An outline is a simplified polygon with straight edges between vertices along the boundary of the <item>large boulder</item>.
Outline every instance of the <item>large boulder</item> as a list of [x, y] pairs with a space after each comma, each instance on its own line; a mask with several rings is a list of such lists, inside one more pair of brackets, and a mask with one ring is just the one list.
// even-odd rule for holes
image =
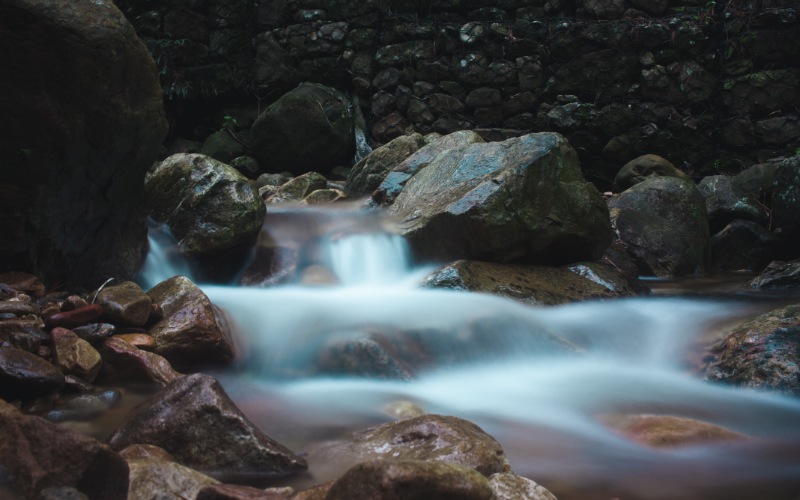
[[705, 201], [702, 195], [692, 182], [674, 177], [651, 177], [635, 185], [609, 202], [612, 221], [619, 238], [637, 262], [641, 274], [664, 277], [696, 274], [705, 272], [708, 257], [710, 240]]
[[640, 182], [651, 177], [664, 176], [673, 177], [690, 180], [688, 176], [663, 157], [653, 154], [647, 154], [636, 158], [625, 164], [619, 171], [615, 177], [614, 181], [614, 185], [618, 190], [623, 191]]
[[0, 189], [0, 269], [32, 270], [47, 280], [67, 287], [93, 289], [110, 276], [122, 279], [134, 277], [146, 254], [146, 224], [141, 202], [142, 181], [167, 130], [156, 66], [130, 24], [111, 1], [67, 2], [56, 0], [21, 0], [0, 3], [0, 37], [9, 44], [0, 53], [0, 67], [4, 68], [0, 83], [0, 165], [4, 177]]
[[156, 221], [166, 223], [179, 242], [183, 250], [192, 254], [207, 254], [229, 249], [256, 236], [260, 229], [265, 216], [265, 208], [261, 198], [245, 177], [233, 168], [203, 155], [182, 153], [171, 156], [162, 162], [148, 176], [145, 184], [146, 200], [151, 215]]
[[798, 251], [798, 243], [800, 243], [800, 154], [777, 163], [772, 189], [771, 203], [773, 222], [776, 231], [780, 234], [787, 257], [792, 258], [800, 257], [800, 251]]
[[599, 258], [612, 239], [607, 207], [601, 194], [583, 178], [575, 151], [562, 135], [555, 133], [535, 133], [499, 142], [461, 146], [440, 155], [410, 179], [390, 209], [400, 220], [403, 232], [417, 255], [424, 259], [452, 260], [466, 258], [504, 262], [565, 263]]
[[303, 83], [283, 96], [270, 106], [256, 119], [251, 128], [251, 147], [253, 154], [268, 171], [281, 171], [288, 170], [298, 174], [313, 170], [327, 172], [337, 165], [350, 163], [355, 152], [354, 129], [355, 121], [351, 100], [340, 91], [315, 83]]
[[271, 439], [251, 423], [238, 409], [214, 378], [203, 374], [195, 374], [177, 379], [161, 391], [132, 410], [123, 423], [111, 437], [109, 443], [113, 448], [120, 450], [134, 444], [149, 444], [162, 448], [175, 457], [179, 463], [200, 471], [211, 472], [230, 476], [253, 477], [299, 472], [307, 468], [306, 462], [287, 448]]
[[351, 197], [359, 197], [371, 194], [381, 184], [388, 173], [406, 159], [428, 143], [425, 138], [417, 133], [407, 135], [403, 135], [376, 149], [353, 167], [348, 174], [346, 188], [347, 194]]
[[709, 227], [712, 234], [716, 233], [736, 219], [752, 221], [763, 225], [767, 225], [767, 217], [765, 209], [751, 198], [746, 195], [744, 191], [733, 182], [731, 177], [722, 175], [704, 177], [697, 186], [705, 199], [709, 222]]
[[768, 312], [740, 326], [712, 348], [714, 357], [707, 368], [706, 375], [709, 380], [755, 388], [772, 390], [796, 396], [800, 395], [800, 304], [795, 304]]

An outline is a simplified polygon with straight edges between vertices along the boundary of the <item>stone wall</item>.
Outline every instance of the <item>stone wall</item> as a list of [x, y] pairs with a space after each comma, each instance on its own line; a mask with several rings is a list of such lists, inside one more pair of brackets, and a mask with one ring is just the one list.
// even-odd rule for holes
[[621, 164], [645, 152], [662, 155], [697, 178], [710, 173], [736, 173], [748, 166], [781, 155], [794, 154], [800, 145], [800, 31], [796, 0], [550, 0], [283, 0], [246, 2], [234, 0], [116, 0], [155, 55], [161, 69], [166, 98], [189, 105], [230, 98], [261, 109], [301, 81], [316, 81], [356, 93], [361, 99], [371, 141], [380, 144], [409, 131], [445, 133], [460, 129], [479, 129], [486, 138], [502, 138], [532, 131], [561, 131], [578, 150], [587, 177], [606, 188]]

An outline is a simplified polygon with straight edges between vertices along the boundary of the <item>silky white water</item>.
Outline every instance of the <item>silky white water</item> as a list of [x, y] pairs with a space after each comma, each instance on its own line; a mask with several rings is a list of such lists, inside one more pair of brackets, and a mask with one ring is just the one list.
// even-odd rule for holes
[[[325, 211], [310, 215], [300, 209], [286, 209], [270, 233], [272, 240], [300, 230], [291, 224], [314, 226], [315, 238], [301, 237], [305, 244], [318, 246], [311, 265], [325, 265], [337, 277], [338, 285], [314, 286], [292, 285], [264, 288], [202, 286], [212, 301], [226, 312], [240, 340], [240, 362], [235, 370], [217, 374], [234, 400], [267, 434], [300, 452], [309, 450], [309, 475], [294, 480], [298, 488], [332, 479], [352, 465], [345, 456], [333, 463], [313, 455], [315, 443], [391, 419], [386, 405], [409, 400], [428, 412], [459, 416], [477, 423], [502, 444], [516, 472], [540, 482], [563, 498], [673, 499], [678, 498], [795, 498], [800, 492], [800, 399], [712, 384], [692, 372], [699, 346], [723, 334], [726, 329], [771, 308], [761, 300], [732, 296], [701, 297], [651, 296], [542, 308], [532, 307], [499, 297], [456, 291], [423, 289], [401, 239], [382, 230], [382, 223], [360, 221], [356, 232], [343, 221]], [[333, 346], [374, 334], [399, 338], [409, 333], [437, 363], [416, 368], [410, 381], [327, 375], [318, 366]], [[600, 415], [655, 414], [695, 418], [750, 436], [745, 441], [657, 450], [633, 442], [601, 423]]]

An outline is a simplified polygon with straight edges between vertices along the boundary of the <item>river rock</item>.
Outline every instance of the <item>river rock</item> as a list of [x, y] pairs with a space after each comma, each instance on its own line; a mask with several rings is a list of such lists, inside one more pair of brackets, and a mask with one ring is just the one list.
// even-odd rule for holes
[[672, 177], [651, 177], [630, 188], [609, 202], [611, 218], [619, 238], [637, 262], [641, 274], [664, 277], [697, 274], [705, 271], [708, 257], [709, 233], [705, 201], [702, 195], [692, 182]]
[[174, 370], [168, 361], [163, 356], [142, 350], [121, 339], [114, 337], [104, 341], [102, 346], [101, 353], [103, 360], [106, 365], [106, 372], [113, 371], [114, 378], [133, 383], [154, 383], [165, 386], [178, 378], [182, 375]]
[[795, 156], [777, 163], [772, 189], [771, 205], [772, 213], [772, 222], [776, 232], [780, 234], [788, 258], [795, 258], [800, 257], [800, 251], [797, 250], [800, 243], [800, 156]]
[[0, 262], [15, 262], [18, 270], [33, 271], [49, 283], [58, 283], [68, 288], [93, 289], [111, 276], [130, 280], [137, 272], [146, 254], [146, 222], [141, 207], [142, 180], [168, 130], [157, 71], [151, 55], [123, 14], [110, 1], [66, 2], [55, 0], [22, 0], [0, 5], [0, 30], [15, 48], [0, 52], [0, 67], [11, 69], [0, 80], [0, 158], [4, 158], [2, 196], [6, 212], [0, 224]]
[[665, 415], [635, 414], [637, 415], [603, 415], [599, 417], [601, 421], [627, 438], [644, 445], [655, 448], [672, 448], [682, 446], [694, 446], [714, 443], [735, 441], [745, 439], [743, 435], [713, 424], [694, 419]]
[[772, 289], [795, 290], [800, 289], [800, 261], [787, 262], [775, 261], [769, 264], [758, 277], [754, 278], [749, 284], [751, 288], [766, 289]]
[[150, 328], [149, 333], [156, 341], [154, 352], [164, 357], [177, 366], [196, 366], [204, 364], [226, 364], [233, 360], [235, 349], [233, 339], [223, 313], [214, 306], [203, 292], [186, 277], [177, 276], [160, 283], [147, 292], [152, 301], [160, 305], [165, 316]]
[[478, 472], [467, 466], [452, 463], [411, 460], [371, 460], [354, 466], [333, 484], [326, 496], [326, 500], [391, 500], [445, 498], [472, 500], [491, 500], [493, 496], [488, 480]]
[[452, 260], [462, 258], [507, 262], [558, 264], [599, 258], [612, 239], [606, 205], [600, 193], [582, 177], [576, 153], [563, 136], [556, 133], [536, 133], [497, 142], [458, 147], [440, 155], [410, 179], [389, 211], [400, 219], [403, 232], [417, 255], [423, 259]]
[[100, 371], [102, 364], [102, 359], [99, 353], [86, 341], [80, 338], [73, 332], [64, 328], [56, 327], [51, 332], [52, 346], [55, 363], [64, 373], [75, 375], [90, 383], [94, 381]]
[[544, 487], [532, 480], [512, 473], [494, 473], [489, 478], [489, 485], [492, 490], [495, 500], [557, 500], [556, 496]]
[[265, 208], [261, 198], [245, 177], [231, 167], [201, 154], [176, 154], [164, 160], [148, 176], [145, 183], [146, 203], [153, 219], [166, 224], [180, 243], [182, 249], [191, 254], [206, 254], [229, 249], [254, 237], [260, 229], [265, 217]]
[[357, 163], [348, 173], [346, 187], [346, 193], [353, 198], [369, 195], [382, 183], [387, 174], [422, 147], [427, 144], [426, 138], [417, 133], [409, 135], [404, 135], [396, 138], [374, 150], [366, 157]]
[[[213, 133], [206, 138], [200, 148], [199, 153], [215, 159], [219, 161], [232, 166], [245, 176], [248, 176], [244, 171], [237, 166], [232, 165], [232, 160], [241, 156], [246, 152], [246, 148], [241, 142], [236, 140], [230, 131], [226, 129], [222, 129]], [[257, 173], [258, 167], [254, 173]]]
[[0, 273], [0, 283], [4, 284], [17, 292], [26, 294], [33, 297], [40, 297], [45, 294], [46, 288], [43, 282], [36, 276], [32, 274], [23, 272], [8, 272], [4, 273]]
[[354, 130], [354, 115], [351, 102], [341, 91], [315, 83], [303, 83], [280, 98], [261, 113], [251, 127], [251, 146], [253, 155], [267, 171], [277, 172], [287, 170], [297, 174], [313, 170], [327, 172], [337, 165], [349, 163], [355, 151]]
[[495, 294], [511, 298], [526, 303], [538, 305], [558, 305], [583, 300], [637, 295], [643, 287], [618, 272], [602, 264], [592, 263], [584, 263], [561, 267], [534, 266], [492, 263], [478, 261], [460, 260], [438, 269], [424, 279], [422, 283], [422, 287], [444, 288]]
[[138, 460], [129, 460], [128, 465], [130, 469], [130, 482], [127, 494], [129, 499], [144, 499], [175, 500], [194, 499], [198, 492], [207, 486], [219, 484], [219, 481], [197, 471], [178, 463], [159, 460]]
[[271, 194], [265, 198], [265, 202], [269, 204], [300, 202], [308, 195], [317, 190], [324, 189], [327, 187], [327, 180], [323, 175], [316, 172], [310, 172], [301, 175], [290, 180], [271, 192]]
[[197, 495], [194, 500], [278, 500], [290, 498], [292, 492], [291, 488], [284, 492], [272, 490], [264, 490], [245, 485], [225, 484], [218, 484], [204, 487]]
[[64, 376], [58, 368], [40, 357], [27, 351], [13, 347], [0, 347], [0, 397], [8, 400], [17, 399], [27, 400], [52, 393], [64, 385]]
[[153, 397], [134, 408], [108, 442], [117, 450], [136, 443], [151, 444], [162, 448], [173, 455], [180, 463], [201, 471], [252, 477], [291, 473], [304, 470], [307, 466], [305, 461], [280, 444], [274, 441], [247, 420], [230, 399], [216, 380], [201, 373], [178, 378]]
[[0, 401], [0, 462], [26, 498], [36, 498], [37, 493], [45, 488], [54, 487], [72, 486], [93, 500], [127, 500], [129, 471], [127, 463], [108, 446], [92, 438], [58, 426], [38, 417], [24, 415], [11, 405]]
[[622, 167], [616, 175], [614, 181], [615, 188], [619, 191], [623, 191], [637, 184], [650, 177], [663, 176], [675, 177], [686, 180], [691, 180], [688, 176], [663, 157], [653, 154], [646, 154], [630, 161]]
[[734, 220], [711, 238], [710, 243], [710, 268], [719, 271], [736, 271], [761, 272], [777, 256], [778, 248], [778, 242], [775, 235], [762, 226], [754, 222], [745, 220]]
[[107, 390], [101, 392], [92, 394], [90, 393], [80, 394], [65, 400], [61, 398], [56, 407], [45, 415], [46, 419], [52, 422], [61, 422], [71, 420], [87, 420], [97, 416], [120, 403], [121, 395], [117, 390]]
[[712, 234], [716, 233], [736, 219], [753, 221], [763, 225], [767, 223], [767, 218], [764, 208], [747, 197], [733, 182], [731, 177], [722, 175], [704, 177], [697, 186], [705, 199], [709, 222], [709, 227]]
[[331, 188], [324, 189], [318, 189], [312, 192], [302, 199], [302, 204], [311, 205], [327, 204], [346, 200], [347, 196], [345, 192], [339, 189]]
[[103, 309], [106, 320], [120, 326], [129, 326], [140, 327], [146, 324], [150, 315], [151, 300], [145, 293], [138, 284], [129, 281], [104, 288], [96, 295], [96, 301]]
[[706, 370], [706, 375], [709, 380], [762, 389], [766, 389], [793, 395], [800, 396], [800, 304], [795, 304], [768, 312], [740, 326], [712, 348], [713, 359]]
[[70, 330], [81, 338], [93, 345], [101, 343], [104, 340], [115, 334], [115, 326], [107, 323], [93, 323], [82, 326], [73, 328]]
[[321, 458], [356, 463], [371, 460], [407, 460], [438, 461], [468, 466], [486, 476], [499, 472], [510, 472], [510, 466], [504, 452], [496, 440], [487, 434], [478, 426], [468, 421], [456, 417], [430, 414], [385, 424], [353, 433], [345, 440], [321, 444], [316, 452]]
[[445, 151], [461, 146], [485, 142], [481, 136], [472, 130], [464, 130], [451, 133], [445, 136], [431, 139], [415, 153], [409, 156], [384, 175], [384, 178], [372, 196], [373, 201], [382, 206], [387, 206], [393, 203], [411, 177], [427, 166], [438, 156]]

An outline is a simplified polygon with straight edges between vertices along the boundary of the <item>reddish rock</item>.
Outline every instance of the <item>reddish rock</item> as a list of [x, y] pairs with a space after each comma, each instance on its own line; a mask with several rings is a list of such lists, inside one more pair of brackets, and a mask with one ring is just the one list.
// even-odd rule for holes
[[116, 336], [103, 342], [101, 351], [104, 362], [107, 366], [109, 372], [113, 372], [115, 378], [128, 382], [154, 383], [165, 386], [178, 378], [182, 375], [174, 370], [168, 361], [164, 357], [140, 349]]
[[196, 496], [194, 500], [276, 500], [289, 498], [292, 489], [280, 493], [274, 489], [270, 491], [242, 485], [224, 484], [205, 486]]
[[64, 376], [55, 366], [38, 356], [27, 351], [12, 347], [0, 347], [0, 397], [7, 399], [31, 399], [35, 397], [49, 394], [63, 386], [65, 381]]
[[599, 419], [610, 427], [618, 431], [626, 437], [641, 444], [656, 448], [668, 448], [682, 446], [700, 445], [719, 442], [725, 442], [746, 439], [743, 435], [713, 424], [693, 419], [664, 415], [653, 415], [641, 414], [639, 415], [603, 415]]
[[98, 318], [103, 312], [103, 308], [97, 304], [92, 304], [75, 309], [54, 314], [45, 318], [45, 324], [47, 328], [61, 327], [70, 328], [80, 326], [88, 323]]
[[114, 335], [114, 338], [124, 341], [133, 346], [141, 349], [150, 350], [156, 346], [155, 338], [147, 334], [139, 333], [129, 333], [123, 334]]

